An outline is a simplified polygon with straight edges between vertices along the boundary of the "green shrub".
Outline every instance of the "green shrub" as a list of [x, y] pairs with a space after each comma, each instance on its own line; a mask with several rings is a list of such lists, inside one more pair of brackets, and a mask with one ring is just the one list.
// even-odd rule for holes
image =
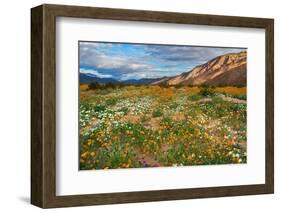
[[118, 83], [113, 83], [111, 82], [107, 83], [103, 83], [93, 82], [88, 85], [88, 90], [94, 90], [101, 89], [99, 90], [114, 89], [121, 88], [127, 86], [126, 84]]
[[116, 98], [111, 98], [105, 101], [106, 105], [107, 105], [111, 106], [116, 104], [118, 99]]
[[88, 87], [89, 90], [95, 90], [100, 88], [100, 87], [99, 83], [95, 82], [93, 82], [89, 84]]
[[174, 102], [172, 102], [169, 106], [169, 108], [174, 110], [178, 107], [178, 103]]
[[208, 86], [202, 86], [199, 92], [199, 94], [205, 97], [209, 97], [213, 95], [214, 93], [214, 92], [213, 88], [211, 88]]
[[96, 112], [100, 112], [105, 111], [106, 107], [103, 105], [99, 104], [95, 106], [94, 107], [94, 111]]
[[169, 88], [170, 86], [166, 83], [160, 83], [159, 86], [163, 88]]
[[155, 110], [154, 110], [152, 114], [153, 117], [160, 117], [164, 114], [162, 112], [159, 108]]
[[129, 111], [130, 110], [126, 107], [123, 107], [119, 110], [122, 112], [126, 115]]
[[188, 100], [193, 101], [198, 101], [203, 97], [200, 95], [192, 95], [188, 97]]
[[235, 105], [231, 105], [230, 109], [235, 112], [244, 111], [246, 111], [246, 104], [233, 104]]
[[178, 84], [173, 86], [177, 89], [184, 87], [184, 85], [180, 84]]
[[221, 96], [217, 95], [213, 97], [212, 96], [212, 100], [214, 104], [223, 104], [224, 102], [223, 98]]

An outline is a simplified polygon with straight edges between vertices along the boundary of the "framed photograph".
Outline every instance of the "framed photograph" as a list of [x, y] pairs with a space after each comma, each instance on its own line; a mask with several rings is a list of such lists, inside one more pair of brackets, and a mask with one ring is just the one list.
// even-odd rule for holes
[[117, 9], [54, 5], [42, 5], [31, 9], [31, 124], [31, 203], [42, 208], [155, 201], [274, 193], [274, 19], [208, 15]]

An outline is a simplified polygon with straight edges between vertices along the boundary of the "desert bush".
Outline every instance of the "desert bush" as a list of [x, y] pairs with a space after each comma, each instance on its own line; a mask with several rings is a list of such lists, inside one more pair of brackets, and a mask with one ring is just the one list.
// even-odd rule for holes
[[202, 86], [199, 92], [199, 94], [205, 97], [209, 97], [213, 95], [214, 95], [215, 91], [214, 93], [214, 88], [212, 88], [208, 86]]
[[108, 90], [113, 89], [122, 88], [129, 85], [125, 84], [119, 83], [113, 83], [111, 82], [107, 83], [103, 83], [93, 82], [88, 85], [88, 90], [96, 90], [98, 89], [103, 90], [110, 89]]
[[179, 104], [175, 102], [172, 102], [169, 106], [170, 109], [175, 110], [178, 106]]
[[130, 110], [126, 107], [123, 107], [119, 110], [122, 112], [126, 115], [129, 111]]
[[171, 86], [166, 83], [161, 83], [157, 86], [160, 86], [162, 88], [169, 88]]
[[230, 109], [235, 112], [244, 111], [246, 111], [246, 104], [234, 104], [230, 106]]
[[212, 102], [215, 104], [223, 104], [224, 102], [223, 98], [221, 97], [223, 96], [218, 95], [214, 95], [212, 98]]
[[188, 97], [188, 100], [193, 101], [198, 101], [203, 97], [200, 95], [192, 95]]
[[184, 87], [184, 85], [180, 84], [178, 84], [173, 86], [177, 89]]
[[96, 112], [100, 112], [105, 111], [106, 107], [103, 105], [99, 104], [95, 106], [94, 107], [94, 111]]
[[95, 82], [93, 82], [89, 84], [88, 87], [89, 90], [95, 90], [100, 88], [100, 87], [99, 83]]
[[117, 103], [118, 99], [116, 98], [111, 98], [109, 99], [108, 99], [105, 101], [106, 105], [111, 106], [115, 105]]
[[162, 112], [159, 108], [155, 110], [154, 110], [152, 114], [153, 117], [160, 117], [164, 114]]

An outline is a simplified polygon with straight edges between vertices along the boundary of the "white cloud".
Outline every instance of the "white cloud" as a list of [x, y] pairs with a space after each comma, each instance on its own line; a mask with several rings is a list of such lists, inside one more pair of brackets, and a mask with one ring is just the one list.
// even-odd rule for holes
[[100, 78], [112, 78], [113, 76], [109, 74], [104, 74], [100, 73], [97, 71], [92, 69], [88, 69], [80, 68], [80, 73], [91, 74], [96, 76]]
[[152, 77], [150, 76], [146, 73], [129, 73], [127, 74], [123, 74], [121, 78], [119, 79], [122, 81], [128, 80], [131, 79], [138, 79]]
[[227, 53], [231, 53], [240, 52], [246, 49], [244, 48], [232, 48], [214, 47], [192, 46], [182, 46], [162, 45], [146, 45], [145, 48], [149, 55], [162, 60], [166, 62], [167, 63], [175, 62], [179, 63], [203, 63], [213, 58]]
[[83, 42], [81, 43], [80, 44], [80, 66], [92, 67], [98, 70], [110, 70], [122, 73], [135, 72], [140, 72], [138, 71], [144, 72], [148, 71], [153, 68], [152, 65], [138, 60], [140, 59], [132, 59], [129, 55], [127, 56], [114, 56], [106, 54], [106, 49], [111, 46], [112, 46], [112, 44], [102, 43], [93, 43]]

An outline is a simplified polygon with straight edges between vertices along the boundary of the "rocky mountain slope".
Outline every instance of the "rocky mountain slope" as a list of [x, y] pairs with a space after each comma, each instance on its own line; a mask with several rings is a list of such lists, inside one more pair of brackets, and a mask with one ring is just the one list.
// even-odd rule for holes
[[189, 72], [185, 72], [179, 75], [165, 78], [159, 81], [154, 82], [151, 84], [181, 85], [246, 85], [247, 56], [246, 51], [242, 51], [244, 52], [227, 54], [219, 56], [211, 60], [204, 64], [197, 66], [190, 71]]

